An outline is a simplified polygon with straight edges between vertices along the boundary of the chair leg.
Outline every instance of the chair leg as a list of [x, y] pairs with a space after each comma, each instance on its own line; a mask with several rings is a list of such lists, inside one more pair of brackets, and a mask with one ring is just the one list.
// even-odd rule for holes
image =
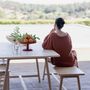
[[61, 75], [60, 80], [60, 89], [58, 90], [62, 90], [63, 81], [63, 77]]
[[41, 82], [40, 77], [39, 66], [37, 58], [36, 59], [36, 64], [37, 68], [38, 78], [39, 82]]
[[44, 65], [43, 77], [42, 80], [44, 80], [45, 76], [45, 75], [46, 63]]
[[77, 76], [78, 88], [78, 90], [81, 90], [80, 81], [80, 80], [79, 76]]

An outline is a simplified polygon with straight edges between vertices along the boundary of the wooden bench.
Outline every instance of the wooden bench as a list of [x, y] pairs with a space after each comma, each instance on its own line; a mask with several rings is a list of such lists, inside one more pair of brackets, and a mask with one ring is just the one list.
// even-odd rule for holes
[[80, 77], [80, 75], [84, 75], [84, 72], [77, 67], [73, 66], [74, 67], [54, 67], [54, 68], [59, 76], [60, 76], [60, 90], [62, 90], [63, 85], [62, 87], [63, 83], [63, 79], [66, 78], [77, 78], [78, 88], [78, 90], [81, 90], [80, 81], [79, 75]]

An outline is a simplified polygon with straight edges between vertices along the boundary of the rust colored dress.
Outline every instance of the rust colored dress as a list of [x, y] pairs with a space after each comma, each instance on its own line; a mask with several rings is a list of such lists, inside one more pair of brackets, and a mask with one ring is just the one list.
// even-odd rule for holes
[[71, 38], [67, 32], [67, 35], [62, 37], [61, 37], [57, 35], [57, 34], [53, 32], [54, 33], [51, 33], [45, 37], [44, 41], [43, 42], [42, 46], [44, 49], [48, 49], [56, 51], [59, 55], [60, 53], [60, 57], [51, 58], [51, 61], [53, 65], [60, 67], [74, 66], [76, 64], [76, 60], [77, 58], [75, 54], [75, 51], [72, 51], [72, 45]]

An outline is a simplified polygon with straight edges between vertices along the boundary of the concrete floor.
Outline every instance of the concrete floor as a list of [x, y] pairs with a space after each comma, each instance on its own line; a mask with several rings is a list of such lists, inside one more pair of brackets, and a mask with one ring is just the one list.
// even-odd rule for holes
[[[32, 63], [26, 62], [22, 63], [18, 62], [20, 63], [12, 63], [11, 61], [10, 66], [10, 76], [15, 75], [21, 75], [19, 74], [24, 75], [32, 75], [37, 73], [36, 68], [36, 66], [34, 62]], [[48, 85], [47, 78], [45, 75], [45, 80], [42, 80], [42, 76], [44, 64], [44, 62], [39, 62], [40, 73], [41, 79], [41, 83], [38, 82], [38, 78], [36, 77], [31, 77], [25, 78], [27, 77], [23, 78], [23, 79], [27, 88], [27, 90], [48, 90]], [[90, 67], [90, 61], [79, 61], [79, 68], [85, 72], [85, 75], [80, 77], [81, 85], [82, 90], [90, 90], [90, 79], [89, 74], [90, 76], [90, 69], [89, 71]], [[22, 86], [19, 78], [10, 78], [10, 90], [24, 90]], [[77, 83], [76, 79], [72, 78], [73, 79], [64, 79], [64, 85], [67, 89], [68, 90], [78, 90], [77, 87]], [[51, 76], [52, 90], [59, 90], [59, 83], [55, 80], [53, 76]], [[53, 72], [55, 71], [52, 69], [52, 66], [50, 63], [50, 71]]]

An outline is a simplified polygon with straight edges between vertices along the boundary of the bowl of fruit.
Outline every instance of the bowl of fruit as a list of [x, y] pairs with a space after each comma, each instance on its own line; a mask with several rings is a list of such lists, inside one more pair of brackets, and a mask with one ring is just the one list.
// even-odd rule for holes
[[20, 28], [19, 27], [15, 27], [14, 33], [13, 31], [10, 35], [6, 36], [6, 37], [8, 40], [9, 41], [16, 44], [18, 43], [21, 44], [25, 44], [26, 48], [22, 50], [25, 51], [31, 51], [33, 50], [29, 48], [29, 45], [32, 44], [36, 43], [37, 39], [39, 39], [37, 40], [41, 39], [34, 34], [34, 35], [28, 33], [22, 34], [21, 34], [19, 30]]
[[34, 35], [26, 33], [27, 34], [23, 34], [22, 38], [18, 41], [22, 44], [25, 44], [26, 45], [26, 49], [22, 49], [25, 51], [31, 51], [33, 50], [29, 48], [29, 45], [32, 44], [36, 43], [36, 39], [38, 39], [40, 38], [35, 36], [37, 35]]

